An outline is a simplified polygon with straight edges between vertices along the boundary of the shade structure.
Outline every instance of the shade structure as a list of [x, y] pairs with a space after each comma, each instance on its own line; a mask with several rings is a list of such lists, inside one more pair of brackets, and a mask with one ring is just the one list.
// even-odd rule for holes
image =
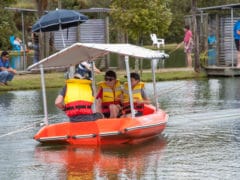
[[56, 31], [67, 28], [76, 26], [88, 20], [88, 17], [74, 10], [61, 9], [57, 9], [57, 10], [50, 11], [46, 14], [41, 17], [32, 27], [32, 32], [43, 32]]
[[115, 53], [121, 55], [139, 58], [150, 59], [148, 60], [155, 59], [162, 59], [167, 58], [170, 56], [168, 54], [162, 53], [158, 51], [155, 51], [134, 45], [130, 44], [113, 44], [81, 43], [76, 43], [50, 56], [43, 59], [37, 63], [34, 64], [28, 67], [28, 70], [34, 69], [38, 69], [41, 64], [42, 64], [45, 69], [50, 68], [66, 67], [73, 66], [87, 60], [96, 60], [96, 59], [104, 56], [109, 53]]

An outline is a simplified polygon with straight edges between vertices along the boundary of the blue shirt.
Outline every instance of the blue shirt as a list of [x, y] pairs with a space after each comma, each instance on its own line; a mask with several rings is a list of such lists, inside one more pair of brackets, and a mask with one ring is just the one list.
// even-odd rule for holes
[[209, 35], [208, 38], [208, 44], [213, 45], [215, 42], [216, 44], [216, 39], [215, 35]]
[[234, 39], [240, 39], [240, 35], [236, 33], [238, 32], [236, 31], [240, 31], [240, 20], [239, 20], [235, 23], [234, 28]]
[[[10, 67], [9, 64], [9, 60], [3, 61], [1, 57], [0, 59], [0, 67], [9, 68]], [[1, 71], [1, 70], [0, 69], [0, 71]]]

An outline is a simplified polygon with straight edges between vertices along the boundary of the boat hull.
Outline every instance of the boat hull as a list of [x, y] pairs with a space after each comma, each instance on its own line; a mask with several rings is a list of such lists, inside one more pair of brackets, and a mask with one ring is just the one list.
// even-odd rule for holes
[[155, 111], [153, 106], [149, 105], [145, 107], [144, 115], [139, 117], [129, 118], [102, 119], [94, 121], [88, 122], [66, 122], [48, 125], [44, 126], [39, 131], [34, 137], [34, 139], [42, 143], [55, 143], [78, 144], [90, 145], [109, 144], [121, 144], [126, 143], [133, 144], [142, 142], [154, 137], [160, 134], [165, 128], [168, 120], [168, 116], [165, 112], [161, 110]]

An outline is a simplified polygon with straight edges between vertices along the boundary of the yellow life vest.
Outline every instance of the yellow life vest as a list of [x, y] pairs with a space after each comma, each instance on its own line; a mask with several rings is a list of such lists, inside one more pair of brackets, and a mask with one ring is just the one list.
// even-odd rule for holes
[[101, 82], [97, 85], [102, 88], [103, 92], [102, 102], [105, 103], [107, 103], [112, 102], [110, 103], [118, 102], [121, 100], [119, 99], [122, 93], [121, 86], [119, 80], [117, 80], [115, 85], [113, 89], [106, 84], [106, 82]]
[[94, 98], [92, 92], [91, 86], [91, 82], [90, 80], [82, 79], [68, 79], [66, 82], [67, 85], [66, 92], [64, 100], [65, 105], [66, 104], [70, 102], [82, 100], [82, 101], [93, 102], [94, 100]]
[[[140, 83], [136, 84], [132, 90], [133, 100], [135, 99], [136, 100], [141, 100], [143, 99], [142, 96], [141, 92], [144, 87], [144, 83], [142, 82], [138, 82]], [[124, 85], [123, 96], [123, 103], [129, 102], [130, 101], [129, 98], [129, 93], [128, 84], [127, 81]]]
[[94, 100], [94, 98], [92, 92], [91, 85], [90, 87], [91, 82], [90, 80], [80, 79], [70, 79], [66, 81], [66, 91], [64, 99], [65, 107], [65, 113], [70, 117], [83, 114], [92, 114], [92, 111], [91, 106]]
[[[123, 97], [123, 109], [122, 113], [125, 114], [127, 114], [131, 112], [130, 103], [129, 90], [128, 83], [126, 83], [124, 84]], [[143, 87], [144, 89], [144, 83], [142, 82], [138, 82], [140, 83], [136, 84], [132, 90], [133, 101], [136, 100], [143, 100], [142, 96], [142, 92], [141, 94]], [[139, 112], [142, 112], [144, 107], [144, 103], [134, 103], [134, 109]]]
[[108, 113], [110, 112], [109, 107], [110, 104], [120, 104], [121, 102], [120, 97], [122, 94], [121, 84], [120, 84], [119, 80], [117, 80], [115, 85], [113, 89], [106, 84], [106, 82], [101, 82], [98, 84], [99, 88], [102, 88], [102, 112], [104, 113]]

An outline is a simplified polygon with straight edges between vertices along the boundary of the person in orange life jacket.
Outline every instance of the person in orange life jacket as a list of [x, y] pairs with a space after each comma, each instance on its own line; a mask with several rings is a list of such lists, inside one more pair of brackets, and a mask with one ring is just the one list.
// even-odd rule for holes
[[[132, 93], [134, 105], [134, 110], [136, 111], [135, 116], [139, 116], [143, 115], [144, 105], [145, 104], [149, 104], [150, 102], [150, 101], [147, 96], [144, 89], [144, 83], [140, 81], [140, 77], [138, 73], [133, 73], [130, 73], [131, 83]], [[123, 94], [123, 117], [127, 117], [130, 115], [131, 111], [130, 105], [129, 92], [128, 88], [129, 88], [127, 81], [124, 85]]]
[[110, 70], [105, 73], [105, 81], [98, 83], [98, 85], [97, 102], [97, 112], [103, 113], [103, 115], [107, 118], [115, 118], [119, 117], [119, 115], [121, 108], [122, 89], [120, 83], [117, 79], [116, 73], [113, 71]]
[[67, 79], [66, 84], [57, 97], [55, 101], [55, 105], [60, 109], [63, 110], [70, 119], [71, 122], [77, 122], [92, 121], [103, 118], [103, 115], [100, 113], [93, 113], [92, 110], [92, 105], [94, 100], [93, 93], [91, 86], [91, 81], [87, 79], [83, 79], [81, 75], [76, 73], [75, 73], [73, 79]]

